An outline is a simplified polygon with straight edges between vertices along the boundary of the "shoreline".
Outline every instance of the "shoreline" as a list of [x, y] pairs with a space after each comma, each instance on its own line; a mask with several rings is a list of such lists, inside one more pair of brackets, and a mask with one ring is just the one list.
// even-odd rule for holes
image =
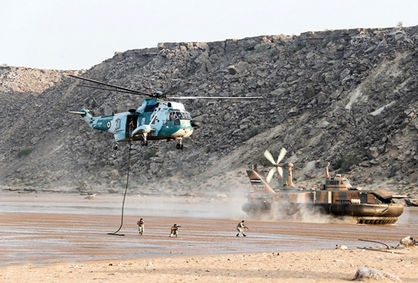
[[42, 265], [28, 263], [4, 266], [0, 266], [0, 281], [10, 282], [137, 282], [142, 280], [148, 282], [189, 282], [193, 281], [204, 282], [325, 282], [345, 282], [352, 279], [358, 268], [363, 267], [374, 268], [389, 274], [400, 277], [403, 282], [418, 282], [418, 274], [415, 270], [418, 262], [418, 248], [412, 246], [411, 248], [391, 250], [395, 253], [384, 252], [361, 249], [348, 249], [291, 251], [279, 252], [216, 254], [207, 255], [163, 256], [127, 259], [97, 260], [49, 263]]

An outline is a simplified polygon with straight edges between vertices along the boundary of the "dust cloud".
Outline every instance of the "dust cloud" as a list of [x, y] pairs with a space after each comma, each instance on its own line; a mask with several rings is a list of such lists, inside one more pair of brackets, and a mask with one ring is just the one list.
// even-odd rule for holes
[[245, 193], [242, 193], [240, 189], [237, 189], [232, 191], [223, 193], [216, 193], [206, 194], [202, 196], [152, 196], [132, 195], [127, 197], [126, 210], [129, 215], [167, 216], [188, 217], [209, 218], [240, 219], [246, 215], [242, 210], [242, 206], [246, 201]]
[[355, 224], [356, 220], [351, 217], [337, 217], [323, 213], [318, 209], [310, 205], [296, 205], [285, 200], [282, 200], [277, 202], [273, 202], [272, 206], [270, 211], [262, 213], [261, 212], [256, 216], [252, 218], [265, 221], [276, 221], [278, 220], [295, 221], [311, 223], [346, 223]]

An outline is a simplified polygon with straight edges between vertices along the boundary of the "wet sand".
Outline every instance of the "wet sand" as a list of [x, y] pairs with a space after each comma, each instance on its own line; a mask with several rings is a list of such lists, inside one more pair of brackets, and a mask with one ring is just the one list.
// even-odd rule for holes
[[[0, 235], [0, 282], [32, 282], [30, 274], [47, 282], [70, 282], [95, 280], [108, 282], [131, 278], [132, 282], [141, 278], [151, 282], [162, 282], [166, 278], [188, 281], [203, 278], [207, 281], [231, 281], [244, 279], [249, 282], [269, 278], [274, 281], [279, 278], [297, 280], [296, 271], [305, 270], [303, 278], [323, 279], [330, 278], [350, 279], [359, 265], [356, 260], [370, 267], [384, 269], [408, 280], [418, 280], [417, 272], [411, 277], [403, 266], [417, 262], [417, 253], [415, 249], [399, 251], [404, 255], [359, 250], [355, 247], [379, 247], [379, 244], [363, 242], [357, 239], [365, 239], [381, 241], [390, 245], [396, 245], [401, 238], [410, 235], [416, 237], [418, 230], [418, 210], [408, 209], [397, 225], [359, 225], [347, 223], [308, 223], [292, 221], [264, 221], [247, 219], [248, 237], [236, 237], [235, 227], [240, 218], [231, 219], [230, 215], [241, 216], [239, 211], [224, 215], [225, 203], [207, 203], [208, 212], [201, 208], [194, 212], [192, 207], [202, 207], [201, 203], [187, 202], [179, 205], [177, 200], [145, 199], [128, 202], [122, 232], [125, 236], [107, 235], [119, 228], [120, 218], [117, 208], [120, 204], [120, 197], [99, 197], [93, 200], [86, 200], [80, 196], [3, 196], [0, 217], [1, 228]], [[135, 223], [139, 216], [145, 217], [145, 235], [139, 237]], [[169, 238], [169, 227], [175, 223], [181, 225], [179, 238]], [[333, 250], [337, 244], [343, 244], [354, 250]], [[162, 207], [160, 213], [167, 216], [157, 216], [158, 206]], [[167, 215], [167, 207], [179, 207], [172, 210]], [[143, 201], [142, 209], [135, 206]], [[212, 209], [217, 209], [219, 214], [214, 213]], [[156, 209], [153, 200], [159, 204]]]

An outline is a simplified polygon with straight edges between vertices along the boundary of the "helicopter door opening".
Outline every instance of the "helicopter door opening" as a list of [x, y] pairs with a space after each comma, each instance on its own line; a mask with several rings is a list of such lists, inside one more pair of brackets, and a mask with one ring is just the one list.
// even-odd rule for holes
[[131, 136], [133, 131], [134, 130], [138, 127], [137, 126], [138, 115], [128, 115], [127, 118], [126, 128], [126, 132], [130, 134], [128, 135]]

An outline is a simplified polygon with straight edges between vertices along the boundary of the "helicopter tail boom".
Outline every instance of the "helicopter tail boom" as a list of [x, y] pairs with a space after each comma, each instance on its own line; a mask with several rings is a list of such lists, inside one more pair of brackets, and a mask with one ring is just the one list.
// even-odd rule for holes
[[87, 109], [83, 109], [80, 111], [68, 111], [67, 113], [69, 114], [80, 115], [87, 123], [90, 127], [95, 128], [96, 121], [95, 117], [92, 116]]
[[77, 111], [69, 111], [66, 113], [70, 114], [81, 115], [82, 116], [87, 114], [85, 112]]
[[89, 110], [83, 109], [80, 111], [67, 111], [68, 114], [82, 115], [80, 116], [84, 117], [89, 115], [92, 116], [89, 114]]

